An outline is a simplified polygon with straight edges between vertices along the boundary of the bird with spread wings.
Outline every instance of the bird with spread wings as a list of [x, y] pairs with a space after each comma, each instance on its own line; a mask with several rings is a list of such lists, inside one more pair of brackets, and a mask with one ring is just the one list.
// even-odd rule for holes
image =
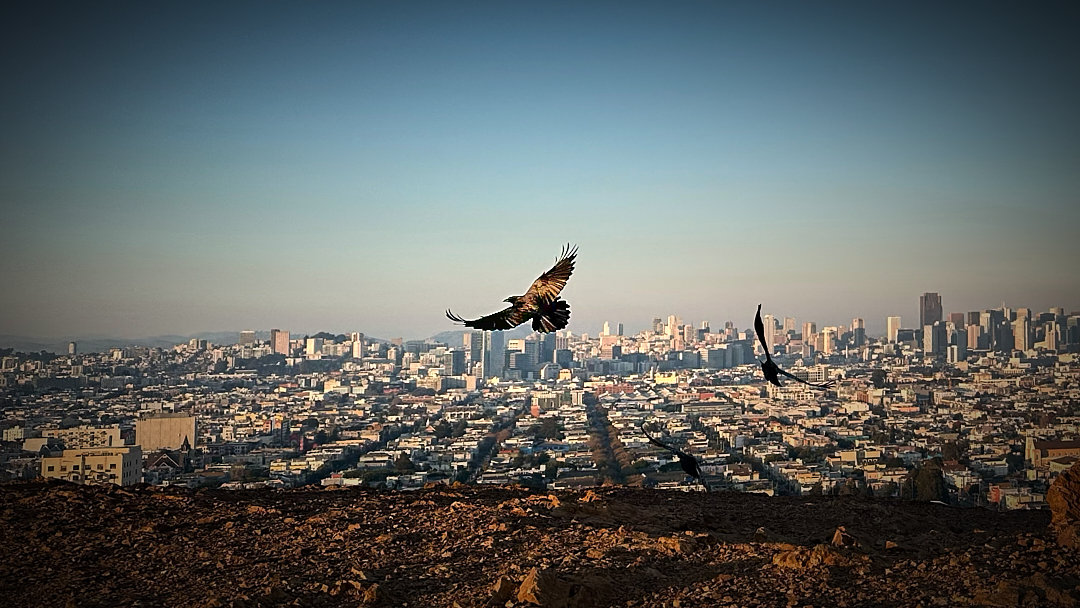
[[642, 423], [641, 428], [642, 432], [650, 443], [665, 449], [677, 456], [679, 460], [680, 466], [685, 473], [693, 478], [703, 486], [707, 493], [709, 490], [708, 485], [704, 483], [702, 474], [698, 460], [693, 456], [660, 441], [650, 435], [645, 429], [645, 424]]
[[770, 348], [765, 338], [764, 325], [761, 316], [761, 306], [759, 303], [754, 323], [757, 336], [765, 352], [766, 359], [760, 363], [766, 380], [778, 387], [782, 385], [779, 378], [781, 374], [811, 387], [824, 390], [829, 388], [835, 384], [835, 381], [830, 381], [823, 383], [812, 383], [802, 379], [789, 372], [782, 369], [774, 362], [771, 355]]
[[504, 330], [511, 329], [531, 319], [533, 330], [543, 333], [553, 332], [566, 327], [570, 316], [569, 304], [558, 297], [574, 270], [577, 247], [567, 244], [551, 269], [544, 273], [534, 281], [524, 295], [507, 297], [504, 301], [510, 303], [510, 306], [498, 312], [472, 320], [467, 320], [456, 315], [448, 309], [445, 315], [451, 320], [472, 328], [483, 330]]

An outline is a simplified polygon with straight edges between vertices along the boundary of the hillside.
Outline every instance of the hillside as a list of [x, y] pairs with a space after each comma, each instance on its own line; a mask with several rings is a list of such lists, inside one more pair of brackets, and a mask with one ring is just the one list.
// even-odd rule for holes
[[1058, 546], [1048, 527], [1051, 513], [966, 510], [940, 505], [838, 497], [789, 498], [727, 493], [709, 495], [616, 488], [577, 493], [532, 494], [520, 489], [440, 486], [406, 494], [352, 489], [239, 492], [104, 488], [52, 483], [22, 483], [0, 488], [0, 594], [12, 606], [503, 606], [857, 606], [1012, 605], [1072, 606], [1080, 599], [1080, 556]]

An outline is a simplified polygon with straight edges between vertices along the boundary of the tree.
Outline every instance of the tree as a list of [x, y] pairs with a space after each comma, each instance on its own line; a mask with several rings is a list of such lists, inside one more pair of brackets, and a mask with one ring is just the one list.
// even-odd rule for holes
[[924, 462], [922, 466], [915, 471], [914, 482], [915, 500], [924, 501], [931, 501], [935, 500], [946, 502], [948, 498], [948, 490], [944, 479], [942, 470], [939, 464], [932, 460]]
[[394, 464], [395, 470], [401, 473], [411, 473], [415, 471], [415, 467], [409, 456], [403, 452], [395, 459]]
[[328, 442], [328, 436], [325, 430], [320, 429], [315, 435], [313, 441], [317, 444], [321, 445]]
[[875, 369], [871, 374], [871, 380], [873, 384], [876, 389], [882, 389], [886, 387], [886, 374], [884, 370], [880, 369]]

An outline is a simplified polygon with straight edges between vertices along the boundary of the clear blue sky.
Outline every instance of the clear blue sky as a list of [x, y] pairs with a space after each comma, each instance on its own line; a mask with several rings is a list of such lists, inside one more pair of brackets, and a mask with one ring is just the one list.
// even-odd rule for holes
[[892, 3], [391, 3], [278, 2], [26, 3], [1, 8], [2, 73], [0, 163], [0, 277], [3, 287], [0, 333], [36, 336], [133, 336], [235, 329], [356, 330], [379, 336], [423, 337], [452, 327], [443, 309], [471, 317], [494, 312], [506, 296], [521, 293], [567, 241], [580, 245], [579, 267], [564, 293], [573, 307], [570, 330], [596, 333], [605, 319], [639, 329], [657, 315], [749, 326], [759, 300], [773, 314], [837, 325], [862, 315], [873, 333], [894, 313], [913, 326], [920, 292], [940, 291], [946, 313], [999, 305], [1080, 308], [1076, 237], [1080, 230], [1080, 21], [1074, 3], [952, 5]]

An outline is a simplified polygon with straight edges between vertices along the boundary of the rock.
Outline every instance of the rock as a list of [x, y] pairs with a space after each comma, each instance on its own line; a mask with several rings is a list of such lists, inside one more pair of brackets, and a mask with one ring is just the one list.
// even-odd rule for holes
[[517, 596], [517, 601], [538, 605], [544, 608], [564, 608], [568, 605], [569, 595], [569, 584], [559, 579], [555, 572], [549, 569], [541, 569], [533, 567], [518, 589]]
[[1047, 493], [1047, 501], [1050, 506], [1052, 514], [1051, 524], [1057, 535], [1059, 544], [1065, 547], [1076, 549], [1080, 547], [1080, 462], [1058, 475]]
[[362, 596], [361, 601], [362, 605], [371, 605], [377, 602], [381, 598], [380, 586], [376, 583], [364, 590]]
[[845, 527], [841, 526], [837, 528], [832, 537], [831, 544], [834, 546], [840, 547], [853, 546], [857, 544], [853, 536], [847, 533]]
[[783, 567], [802, 570], [822, 566], [845, 566], [852, 565], [857, 561], [866, 561], [847, 557], [829, 545], [820, 544], [810, 549], [801, 547], [777, 553], [773, 558], [773, 564]]
[[492, 587], [492, 594], [488, 600], [487, 604], [491, 606], [502, 606], [513, 597], [514, 589], [513, 590], [514, 583], [510, 578], [505, 576], [499, 578]]

